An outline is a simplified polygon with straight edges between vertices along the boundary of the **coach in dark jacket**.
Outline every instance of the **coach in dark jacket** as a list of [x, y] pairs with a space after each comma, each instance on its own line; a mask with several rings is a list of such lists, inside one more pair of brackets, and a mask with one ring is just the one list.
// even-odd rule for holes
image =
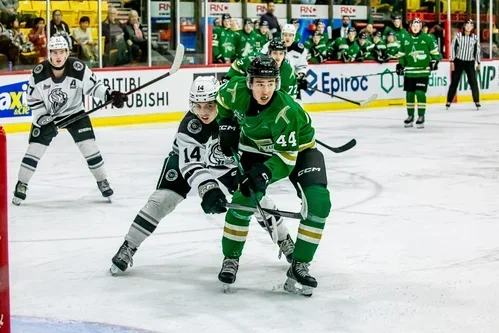
[[345, 16], [342, 17], [342, 26], [333, 30], [332, 35], [332, 39], [335, 40], [339, 38], [346, 38], [348, 37], [348, 33], [350, 22], [350, 17], [345, 15]]
[[271, 0], [267, 2], [267, 13], [261, 16], [260, 22], [266, 21], [269, 25], [269, 29], [273, 36], [273, 38], [277, 38], [276, 37], [280, 38], [281, 32], [281, 31], [278, 20], [274, 15], [275, 9], [275, 5], [274, 1]]

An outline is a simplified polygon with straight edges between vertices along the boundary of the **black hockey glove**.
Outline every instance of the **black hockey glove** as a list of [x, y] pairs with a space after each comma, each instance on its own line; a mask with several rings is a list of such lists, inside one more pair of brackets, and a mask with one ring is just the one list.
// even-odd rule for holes
[[198, 190], [199, 194], [202, 199], [201, 205], [203, 210], [206, 214], [217, 214], [226, 212], [228, 210], [224, 207], [227, 203], [226, 196], [219, 187], [218, 183], [213, 180], [209, 180], [204, 182], [199, 185]]
[[41, 135], [44, 139], [49, 141], [55, 137], [58, 133], [58, 129], [54, 122], [53, 116], [49, 115], [43, 115], [36, 121], [36, 125], [33, 126], [40, 128], [39, 129], [39, 134], [35, 135], [36, 132], [34, 128], [31, 135], [35, 136]]
[[224, 155], [228, 157], [233, 157], [233, 151], [238, 152], [238, 147], [240, 135], [240, 129], [238, 124], [236, 121], [229, 119], [222, 119], [219, 123], [219, 142], [221, 150]]
[[225, 63], [225, 59], [222, 54], [219, 54], [216, 58], [214, 62], [217, 63], [225, 64], [223, 63]]
[[305, 75], [302, 74], [298, 76], [297, 81], [297, 86], [299, 90], [307, 90], [308, 88], [308, 82], [305, 76]]
[[225, 75], [225, 76], [222, 77], [220, 81], [220, 85], [221, 83], [222, 85], [230, 81], [231, 78]]
[[430, 63], [430, 69], [431, 71], [435, 71], [438, 70], [438, 66], [439, 62], [438, 60], [431, 60]]
[[241, 177], [239, 187], [240, 192], [246, 197], [250, 197], [250, 189], [256, 192], [260, 192], [264, 193], [267, 187], [272, 176], [270, 171], [267, 166], [261, 163], [257, 163], [248, 171], [244, 173]]
[[109, 91], [108, 89], [107, 94], [107, 101], [112, 100], [112, 105], [117, 108], [123, 108], [125, 103], [128, 101], [128, 96], [125, 94], [118, 91]]
[[396, 74], [400, 76], [403, 76], [404, 74], [404, 65], [403, 67], [400, 63], [396, 65]]

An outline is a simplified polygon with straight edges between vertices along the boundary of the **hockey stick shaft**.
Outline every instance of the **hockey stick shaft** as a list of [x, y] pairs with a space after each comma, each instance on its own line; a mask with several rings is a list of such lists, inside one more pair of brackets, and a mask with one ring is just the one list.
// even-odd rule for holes
[[330, 96], [334, 98], [337, 98], [344, 101], [360, 106], [363, 103], [361, 102], [352, 100], [330, 93], [320, 90], [314, 87], [310, 87], [309, 85], [308, 89], [316, 91]]
[[[180, 66], [183, 59], [184, 53], [184, 46], [180, 43], [176, 52], [174, 61], [169, 71], [162, 75], [144, 84], [125, 93], [126, 96], [130, 95], [151, 85], [172, 75], [176, 73]], [[114, 101], [109, 100], [104, 103], [92, 109], [73, 118], [69, 116], [56, 123], [57, 128], [64, 128], [73, 123], [109, 105]]]
[[332, 147], [324, 143], [317, 139], [315, 141], [319, 144], [331, 151], [335, 153], [341, 153], [351, 149], [356, 146], [357, 143], [355, 139], [350, 140], [350, 141], [343, 145], [339, 147]]
[[[371, 74], [363, 75], [350, 76], [349, 78], [367, 77], [377, 76], [387, 74], [397, 74], [397, 72], [395, 71], [387, 71], [389, 72], [384, 71], [386, 72], [375, 73]], [[421, 71], [419, 70], [404, 70], [404, 73], [409, 73], [417, 71]], [[425, 69], [430, 70], [430, 68], [428, 67]]]
[[[277, 243], [277, 229], [275, 225], [273, 229], [269, 224], [266, 215], [260, 204], [258, 199], [256, 195], [252, 189], [250, 187], [249, 192], [250, 190], [250, 195], [256, 207], [256, 210], [261, 216], [266, 229], [274, 243]], [[239, 156], [236, 151], [233, 150], [233, 156], [238, 168], [242, 176], [244, 174], [244, 170], [240, 161]]]
[[[300, 213], [285, 211], [278, 210], [274, 209], [262, 208], [263, 211], [267, 214], [275, 216], [276, 218], [280, 217], [287, 218], [296, 219], [300, 220], [305, 218]], [[246, 211], [253, 212], [258, 212], [258, 209], [254, 207], [245, 206], [237, 204], [229, 203], [227, 203], [226, 206], [228, 208]]]

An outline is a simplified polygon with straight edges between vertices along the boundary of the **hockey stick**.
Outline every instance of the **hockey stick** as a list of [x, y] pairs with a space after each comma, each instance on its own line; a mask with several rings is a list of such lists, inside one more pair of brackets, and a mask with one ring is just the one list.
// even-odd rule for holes
[[[266, 215], [259, 202], [253, 190], [249, 187], [250, 195], [256, 207], [256, 209], [261, 216], [266, 229], [275, 245], [277, 243], [278, 237], [277, 230], [277, 226], [275, 220], [271, 219], [272, 223], [272, 227], [269, 223], [266, 217]], [[240, 162], [239, 156], [236, 151], [233, 150], [233, 156], [238, 168], [241, 175], [244, 174], [244, 170]]]
[[[397, 74], [397, 72], [395, 71], [389, 71], [387, 72], [383, 72], [371, 74], [363, 75], [359, 75], [347, 77], [350, 78], [367, 77], [377, 76], [385, 74]], [[417, 71], [421, 71], [419, 70], [404, 70], [404, 73], [409, 73]], [[432, 70], [428, 67], [424, 69], [426, 69], [427, 70]]]
[[332, 147], [324, 143], [317, 139], [315, 139], [316, 142], [321, 145], [333, 152], [336, 153], [341, 153], [351, 149], [356, 146], [357, 142], [356, 143], [356, 139], [353, 139], [348, 142], [345, 144], [339, 147]]
[[[126, 96], [130, 95], [153, 84], [170, 76], [176, 73], [179, 69], [183, 60], [184, 54], [184, 46], [180, 43], [177, 48], [174, 60], [170, 70], [166, 73], [140, 86], [125, 93]], [[64, 128], [73, 123], [109, 105], [114, 101], [109, 100], [104, 103], [86, 112], [81, 114], [77, 117], [71, 118], [71, 115], [64, 118], [54, 124], [59, 128]]]
[[[305, 219], [301, 212], [296, 213], [296, 212], [283, 211], [275, 209], [262, 208], [263, 211], [268, 214], [271, 215], [275, 216], [276, 218], [280, 217], [287, 218], [296, 219], [300, 220]], [[224, 207], [245, 211], [254, 212], [258, 212], [258, 209], [254, 207], [244, 206], [239, 204], [227, 203]]]
[[337, 98], [344, 101], [357, 105], [362, 107], [368, 104], [377, 99], [378, 95], [376, 94], [374, 94], [369, 98], [363, 101], [356, 101], [345, 98], [337, 95], [320, 90], [314, 87], [310, 87], [310, 86], [307, 88], [330, 96], [334, 98]]

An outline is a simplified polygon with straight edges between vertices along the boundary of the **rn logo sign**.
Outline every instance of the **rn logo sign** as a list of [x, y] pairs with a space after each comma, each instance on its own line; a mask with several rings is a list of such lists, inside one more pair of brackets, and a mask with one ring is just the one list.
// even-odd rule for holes
[[224, 14], [229, 13], [229, 10], [230, 8], [228, 4], [220, 3], [209, 3], [209, 15], [212, 16], [220, 16]]
[[312, 17], [316, 17], [317, 15], [317, 9], [315, 6], [311, 5], [300, 5], [299, 10], [300, 18]]

